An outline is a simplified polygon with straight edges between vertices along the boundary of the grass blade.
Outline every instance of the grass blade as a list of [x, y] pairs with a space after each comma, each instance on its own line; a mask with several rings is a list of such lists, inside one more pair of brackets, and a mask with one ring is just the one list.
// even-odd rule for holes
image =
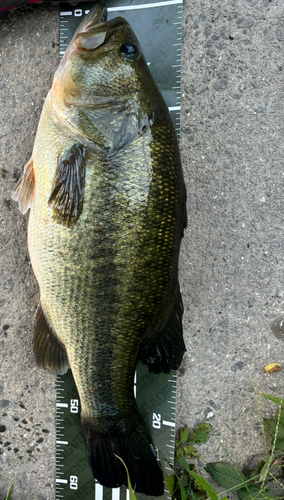
[[9, 487], [9, 489], [6, 497], [5, 500], [11, 500], [11, 498], [13, 490], [13, 483], [11, 483]]
[[278, 405], [282, 407], [284, 406], [284, 400], [280, 398], [264, 393], [260, 393], [260, 395], [268, 399]]
[[137, 500], [137, 498], [133, 490], [133, 488], [130, 479], [128, 469], [126, 465], [123, 460], [119, 456], [115, 454], [115, 455], [123, 464], [125, 468], [127, 473], [127, 477], [128, 487], [130, 494], [130, 500]]
[[180, 478], [177, 475], [177, 478], [180, 490], [181, 500], [187, 500], [187, 497], [185, 489], [183, 484]]
[[270, 471], [272, 463], [274, 457], [274, 453], [277, 439], [281, 413], [279, 412], [277, 421], [276, 426], [275, 434], [273, 442], [272, 447], [271, 453], [269, 458], [267, 461], [267, 465], [264, 470], [262, 480], [261, 490], [264, 487], [266, 479]]
[[258, 389], [257, 390], [256, 382], [254, 382], [254, 386], [256, 395], [257, 401], [258, 406], [260, 415], [260, 420], [259, 420], [261, 427], [263, 435], [265, 448], [266, 461], [268, 461], [269, 457], [268, 447], [267, 436], [265, 431], [265, 427], [264, 420], [261, 407]]
[[11, 498], [13, 490], [14, 485], [13, 483], [15, 471], [16, 464], [16, 460], [15, 460], [12, 476], [9, 487], [7, 494], [5, 498], [5, 500], [11, 500]]

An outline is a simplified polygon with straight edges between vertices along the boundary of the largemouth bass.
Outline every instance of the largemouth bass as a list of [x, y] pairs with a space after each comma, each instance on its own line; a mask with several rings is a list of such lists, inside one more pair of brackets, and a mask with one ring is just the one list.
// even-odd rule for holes
[[53, 84], [43, 107], [31, 159], [27, 164], [13, 196], [24, 214], [29, 208], [28, 243], [32, 266], [40, 288], [40, 303], [36, 313], [33, 344], [36, 361], [40, 367], [63, 373], [70, 365], [80, 397], [82, 427], [86, 438], [89, 461], [94, 477], [105, 487], [116, 487], [128, 483], [125, 468], [117, 456], [122, 458], [127, 466], [132, 484], [137, 492], [158, 496], [163, 493], [163, 474], [150, 436], [136, 404], [133, 392], [134, 370], [139, 357], [155, 373], [166, 372], [179, 367], [185, 348], [182, 333], [182, 303], [178, 281], [178, 260], [180, 244], [186, 221], [186, 195], [176, 135], [167, 107], [152, 78], [137, 39], [128, 23], [121, 17], [107, 21], [105, 8], [99, 4], [88, 15], [78, 28], [54, 77]]

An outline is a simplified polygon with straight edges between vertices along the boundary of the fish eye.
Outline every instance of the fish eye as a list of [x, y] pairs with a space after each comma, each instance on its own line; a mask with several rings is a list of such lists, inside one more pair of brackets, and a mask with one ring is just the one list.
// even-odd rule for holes
[[125, 43], [120, 47], [120, 50], [124, 58], [130, 61], [133, 61], [138, 59], [140, 55], [138, 47], [133, 43], [129, 42]]

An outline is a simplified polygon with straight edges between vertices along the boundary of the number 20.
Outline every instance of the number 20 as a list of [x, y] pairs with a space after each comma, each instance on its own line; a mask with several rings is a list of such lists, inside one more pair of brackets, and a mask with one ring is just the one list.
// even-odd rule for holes
[[160, 429], [161, 427], [161, 414], [159, 414], [153, 413], [153, 415], [152, 426], [156, 429]]

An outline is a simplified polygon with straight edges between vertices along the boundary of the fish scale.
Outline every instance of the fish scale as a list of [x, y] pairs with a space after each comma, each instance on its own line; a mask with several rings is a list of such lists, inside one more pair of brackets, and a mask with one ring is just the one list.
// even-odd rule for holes
[[[58, 392], [58, 412], [62, 412], [64, 419], [57, 414], [59, 420], [62, 425], [58, 425], [58, 452], [59, 459], [57, 463], [57, 498], [82, 498], [83, 494], [85, 499], [94, 498], [98, 500], [102, 498], [127, 498], [128, 493], [123, 486], [118, 490], [109, 490], [96, 485], [92, 477], [83, 479], [82, 475], [88, 473], [87, 459], [83, 455], [78, 461], [79, 454], [76, 445], [73, 449], [70, 441], [61, 440], [63, 434], [66, 438], [69, 429], [73, 429], [70, 438], [75, 437], [80, 431], [78, 416], [80, 412], [80, 404], [74, 383], [70, 378], [70, 370], [66, 375], [58, 377], [58, 384], [60, 388]], [[167, 450], [163, 454], [169, 464], [173, 464], [174, 436], [174, 426], [176, 379], [176, 373], [168, 375], [162, 374], [157, 376], [147, 373], [148, 368], [139, 364], [137, 368], [137, 377], [135, 386], [139, 407], [148, 425], [151, 429], [155, 444], [162, 443], [158, 446], [159, 450]], [[73, 473], [67, 472], [67, 479], [62, 479], [61, 471], [69, 468]], [[79, 18], [80, 9], [71, 9], [72, 16]], [[177, 17], [181, 17], [181, 6], [177, 4]], [[73, 419], [77, 418], [77, 426], [73, 427], [74, 423], [70, 423], [70, 415]], [[67, 16], [61, 15], [61, 22], [68, 31], [63, 21], [68, 20]], [[178, 99], [174, 104], [171, 108], [179, 108]], [[178, 109], [172, 109], [172, 114], [178, 114]], [[157, 253], [162, 246], [157, 242]], [[80, 443], [84, 451], [84, 442], [81, 438]], [[170, 473], [170, 467], [166, 467], [166, 472]], [[164, 496], [169, 498], [169, 493], [165, 492]], [[169, 1], [168, 6], [173, 5]], [[112, 193], [107, 193], [110, 197]], [[67, 443], [62, 446], [62, 442]], [[128, 223], [127, 219], [124, 224]]]

